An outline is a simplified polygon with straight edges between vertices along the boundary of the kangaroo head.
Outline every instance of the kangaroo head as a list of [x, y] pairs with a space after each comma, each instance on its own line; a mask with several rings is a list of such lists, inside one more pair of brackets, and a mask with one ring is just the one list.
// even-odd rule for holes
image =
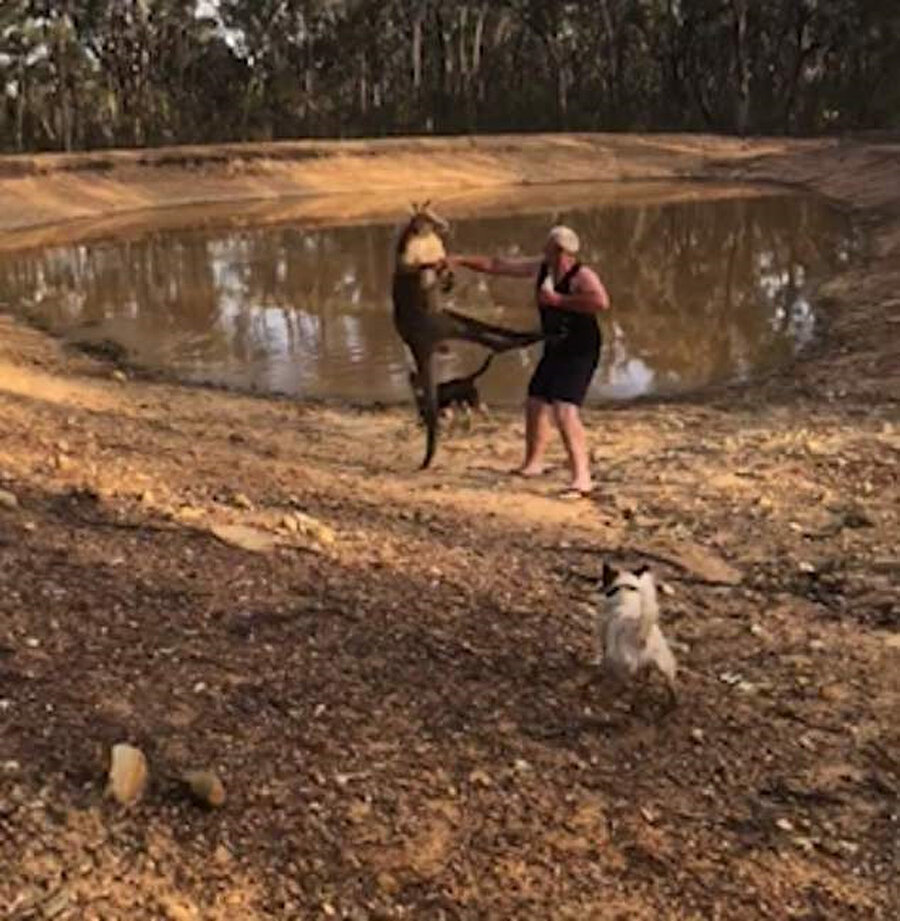
[[413, 203], [411, 216], [402, 229], [398, 240], [397, 251], [397, 264], [399, 269], [407, 271], [423, 269], [433, 270], [439, 278], [444, 290], [449, 290], [453, 282], [452, 273], [445, 263], [446, 256], [445, 239], [449, 229], [449, 224], [431, 208], [431, 201], [420, 203]]

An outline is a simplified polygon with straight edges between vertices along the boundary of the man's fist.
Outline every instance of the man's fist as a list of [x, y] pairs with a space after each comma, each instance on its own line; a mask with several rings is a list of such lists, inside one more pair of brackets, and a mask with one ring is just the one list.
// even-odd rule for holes
[[562, 296], [553, 290], [549, 290], [542, 286], [539, 292], [538, 301], [541, 306], [553, 308], [561, 307], [562, 302]]

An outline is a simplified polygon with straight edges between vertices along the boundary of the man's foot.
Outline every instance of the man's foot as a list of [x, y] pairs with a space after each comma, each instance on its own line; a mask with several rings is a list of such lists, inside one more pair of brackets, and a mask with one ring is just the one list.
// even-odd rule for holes
[[562, 499], [574, 499], [587, 498], [591, 497], [594, 491], [593, 484], [589, 483], [583, 485], [571, 485], [559, 493], [558, 497]]
[[539, 477], [543, 475], [547, 472], [547, 468], [542, 465], [523, 465], [511, 471], [512, 475], [527, 479]]

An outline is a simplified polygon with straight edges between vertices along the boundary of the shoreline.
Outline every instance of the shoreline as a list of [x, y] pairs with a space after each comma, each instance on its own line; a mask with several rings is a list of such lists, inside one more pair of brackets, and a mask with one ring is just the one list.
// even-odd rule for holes
[[[442, 204], [450, 217], [465, 213], [466, 207], [482, 209], [525, 186], [545, 192], [607, 182], [646, 188], [687, 181], [709, 190], [713, 183], [772, 186], [821, 195], [865, 226], [872, 250], [867, 260], [888, 268], [893, 255], [900, 252], [900, 144], [831, 140], [740, 139], [700, 135], [529, 135], [467, 138], [396, 138], [373, 141], [324, 141], [264, 143], [85, 154], [0, 157], [0, 249], [32, 248], [116, 233], [140, 233], [142, 228], [182, 222], [184, 207], [224, 220], [273, 222], [340, 223], [399, 219], [426, 174], [433, 194], [443, 189]], [[891, 348], [892, 323], [871, 304], [862, 316], [850, 302], [847, 280], [855, 275], [844, 272], [825, 285], [825, 319], [837, 352]], [[800, 364], [821, 382], [821, 349], [815, 348]], [[900, 399], [900, 386], [895, 377], [889, 381], [890, 399]], [[868, 358], [850, 376], [868, 377]], [[554, 181], [547, 185], [547, 163], [554, 163]], [[867, 392], [877, 392], [869, 378]]]

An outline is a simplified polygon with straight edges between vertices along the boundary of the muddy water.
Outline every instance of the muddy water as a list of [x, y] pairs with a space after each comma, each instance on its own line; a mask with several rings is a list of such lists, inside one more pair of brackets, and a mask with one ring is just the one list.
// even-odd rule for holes
[[[407, 358], [391, 324], [389, 296], [392, 246], [397, 222], [351, 226], [317, 227], [298, 225], [233, 229], [186, 227], [0, 256], [0, 303], [76, 340], [119, 344], [135, 364], [166, 370], [183, 379], [300, 396], [340, 398], [363, 402], [408, 400]], [[788, 361], [817, 334], [815, 283], [848, 261], [855, 247], [849, 221], [817, 198], [780, 194], [621, 204], [607, 192], [596, 200], [587, 192], [557, 208], [546, 200], [529, 211], [527, 191], [510, 214], [471, 214], [454, 221], [452, 248], [459, 252], [531, 254], [538, 253], [549, 225], [568, 222], [582, 234], [584, 261], [598, 269], [610, 292], [614, 309], [601, 320], [605, 347], [590, 397], [613, 399], [694, 389], [715, 381], [746, 378]], [[456, 308], [517, 329], [536, 324], [531, 282], [476, 276], [460, 270], [452, 303]], [[536, 348], [498, 357], [482, 382], [487, 402], [519, 403], [540, 349]], [[448, 378], [474, 367], [481, 360], [478, 351], [462, 347], [445, 356], [441, 375]]]

